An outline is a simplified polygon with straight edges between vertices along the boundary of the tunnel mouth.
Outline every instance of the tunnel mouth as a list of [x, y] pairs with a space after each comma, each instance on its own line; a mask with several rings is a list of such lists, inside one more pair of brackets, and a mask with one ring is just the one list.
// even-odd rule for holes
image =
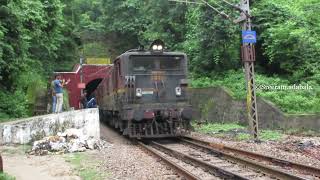
[[88, 83], [87, 84], [84, 90], [87, 92], [87, 97], [89, 97], [93, 95], [93, 93], [97, 88], [100, 83], [101, 83], [102, 79], [103, 78], [97, 78], [99, 79], [95, 79], [91, 81]]

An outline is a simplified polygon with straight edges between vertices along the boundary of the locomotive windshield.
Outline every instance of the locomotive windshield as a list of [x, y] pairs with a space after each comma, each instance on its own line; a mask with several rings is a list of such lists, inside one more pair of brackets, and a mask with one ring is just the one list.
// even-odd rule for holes
[[133, 71], [144, 71], [163, 70], [181, 70], [182, 68], [183, 56], [130, 56], [130, 59], [132, 63], [132, 67]]

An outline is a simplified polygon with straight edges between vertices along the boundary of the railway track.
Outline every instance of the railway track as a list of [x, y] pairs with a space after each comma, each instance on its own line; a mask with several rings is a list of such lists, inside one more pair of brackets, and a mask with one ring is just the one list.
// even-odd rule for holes
[[[304, 172], [312, 172], [307, 176], [296, 171], [287, 171], [286, 166], [280, 166], [276, 167], [265, 164], [267, 163], [262, 163], [263, 159], [268, 159], [267, 157], [263, 158], [263, 155], [259, 155], [259, 159], [257, 154], [251, 155], [245, 151], [228, 147], [224, 149], [218, 144], [214, 144], [188, 137], [168, 141], [159, 140], [155, 141], [139, 142], [139, 145], [168, 164], [176, 170], [179, 174], [187, 179], [300, 179], [315, 179], [317, 178], [315, 174], [320, 172], [315, 172], [316, 169], [307, 169], [307, 167], [301, 168], [299, 170], [304, 169]], [[263, 160], [266, 162], [279, 165], [279, 163], [288, 165], [293, 162], [286, 162], [283, 160], [273, 158], [273, 161]], [[298, 163], [295, 163], [295, 166], [291, 165], [291, 167], [296, 167]]]
[[307, 176], [307, 179], [320, 179], [320, 169], [315, 167], [310, 166], [282, 159], [266, 155], [256, 153], [228, 146], [221, 144], [209, 142], [194, 138], [186, 136], [187, 137], [180, 138], [181, 141], [192, 145], [196, 147], [201, 147], [213, 152], [218, 153], [228, 159], [237, 161], [236, 157], [240, 157], [240, 159], [246, 159], [260, 163], [264, 165], [265, 166], [270, 166], [279, 169], [279, 168], [285, 170], [290, 171]]

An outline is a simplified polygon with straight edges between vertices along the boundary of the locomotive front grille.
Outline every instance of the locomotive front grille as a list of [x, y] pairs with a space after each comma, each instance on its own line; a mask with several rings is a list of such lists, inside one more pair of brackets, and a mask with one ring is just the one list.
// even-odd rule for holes
[[165, 72], [163, 71], [152, 71], [151, 80], [154, 81], [164, 81], [165, 79]]

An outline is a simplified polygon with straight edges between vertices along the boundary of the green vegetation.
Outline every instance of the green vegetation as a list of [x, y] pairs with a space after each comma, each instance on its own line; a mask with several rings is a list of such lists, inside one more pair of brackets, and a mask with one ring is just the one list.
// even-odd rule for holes
[[[78, 59], [80, 50], [89, 55], [114, 57], [127, 50], [143, 45], [147, 48], [153, 39], [161, 39], [165, 41], [168, 49], [186, 52], [189, 57], [189, 66], [195, 86], [223, 85], [232, 91], [237, 98], [246, 98], [243, 82], [243, 74], [239, 73], [242, 66], [240, 58], [240, 32], [241, 28], [230, 21], [222, 18], [208, 7], [199, 5], [172, 2], [167, 0], [160, 1], [156, 0], [143, 1], [139, 0], [38, 0], [5, 0], [0, 2], [0, 119], [23, 117], [30, 115], [35, 94], [31, 93], [45, 88], [47, 80], [53, 70], [69, 70]], [[320, 16], [318, 12], [320, 5], [319, 0], [264, 0], [251, 2], [254, 28], [258, 35], [258, 41], [256, 45], [256, 70], [258, 74], [257, 83], [279, 85], [307, 84], [316, 88], [311, 91], [292, 92], [288, 90], [282, 91], [260, 91], [258, 95], [266, 98], [278, 105], [287, 113], [310, 113], [319, 112], [320, 56]], [[225, 12], [235, 19], [239, 16], [238, 12], [229, 8], [220, 0], [207, 0], [210, 4]], [[229, 0], [236, 5], [240, 0]]]
[[[261, 74], [257, 74], [256, 77], [257, 95], [266, 99], [272, 102], [282, 109], [285, 113], [320, 113], [320, 86], [314, 81], [301, 82], [301, 85], [306, 86], [310, 86], [313, 88], [309, 90], [289, 90], [263, 89], [262, 86], [292, 86], [289, 80], [284, 79], [277, 76], [269, 77]], [[235, 71], [231, 70], [224, 73], [216, 74], [210, 77], [203, 77], [194, 79], [190, 82], [192, 87], [207, 87], [222, 86], [226, 88], [231, 94], [234, 98], [239, 99], [244, 99], [246, 96], [246, 90], [244, 78], [244, 73], [241, 71]], [[295, 85], [299, 86], [299, 83]]]
[[86, 57], [106, 57], [107, 52], [106, 51], [106, 45], [101, 42], [89, 42], [91, 43], [86, 43], [84, 46], [84, 53]]
[[[248, 140], [252, 138], [248, 131], [246, 127], [235, 123], [223, 123], [225, 124], [219, 123], [210, 123], [198, 126], [194, 124], [193, 125], [193, 126], [197, 132], [199, 132], [222, 138], [230, 138], [234, 140]], [[262, 140], [270, 140], [275, 141], [280, 140], [283, 136], [283, 134], [278, 131], [270, 130], [261, 130], [259, 133], [259, 138]]]
[[15, 180], [16, 178], [6, 173], [0, 173], [0, 180]]
[[311, 130], [291, 129], [287, 129], [286, 128], [285, 133], [291, 135], [304, 136], [308, 136], [312, 137], [314, 136], [318, 136], [320, 135], [319, 132]]
[[224, 124], [213, 123], [209, 123], [205, 125], [202, 125], [198, 128], [197, 129], [201, 132], [210, 134], [211, 133], [215, 133], [224, 132], [232, 130], [239, 129], [243, 130], [244, 128], [244, 127], [234, 123]]
[[66, 8], [61, 0], [49, 0], [45, 1], [39, 0], [5, 0], [0, 2], [0, 103], [0, 119], [24, 117], [32, 115], [32, 105], [33, 107], [38, 92], [46, 88], [47, 77], [52, 74], [53, 69], [60, 70], [69, 69], [71, 64], [73, 64], [76, 56], [77, 46], [76, 37], [74, 33], [72, 22], [68, 20], [68, 16], [64, 11]]
[[1, 151], [0, 151], [1, 153], [10, 154], [20, 154], [22, 155], [31, 150], [32, 146], [30, 145], [18, 145], [14, 146], [8, 146], [2, 147]]
[[85, 180], [100, 180], [105, 179], [108, 175], [108, 174], [101, 172], [97, 169], [96, 169], [94, 162], [90, 161], [90, 157], [87, 154], [83, 153], [73, 153], [71, 154], [66, 154], [65, 157], [66, 161], [71, 163], [74, 167], [74, 169], [81, 178]]

